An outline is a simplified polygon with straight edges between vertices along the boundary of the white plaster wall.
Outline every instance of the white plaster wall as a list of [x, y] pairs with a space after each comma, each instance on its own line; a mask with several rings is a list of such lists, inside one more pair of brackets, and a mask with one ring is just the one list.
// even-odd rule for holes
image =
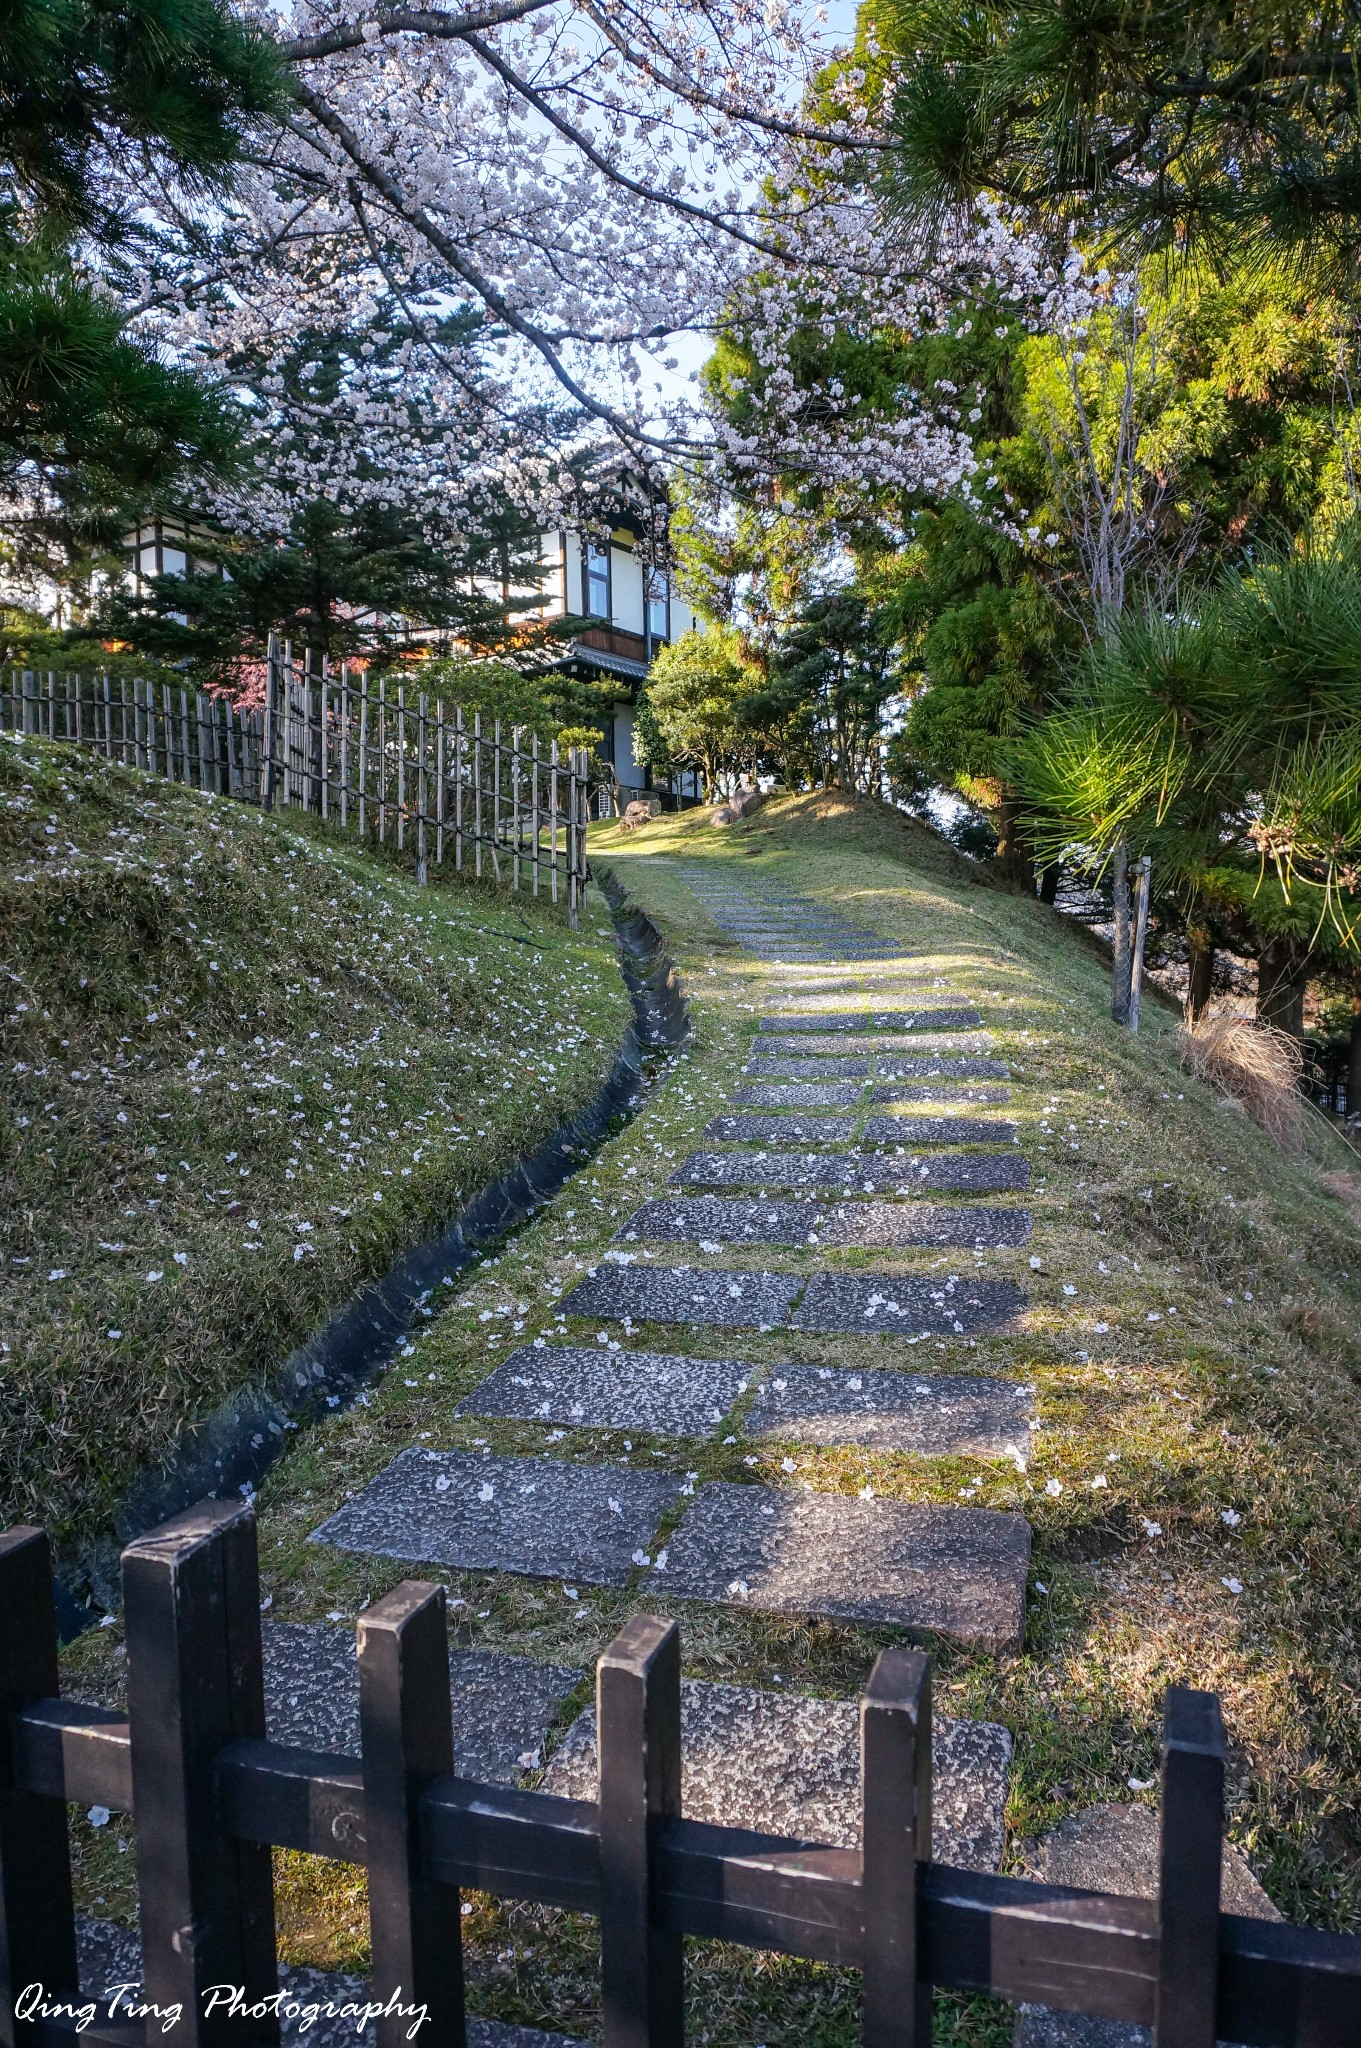
[[614, 707], [615, 769], [620, 784], [628, 788], [642, 789], [645, 782], [645, 770], [634, 758], [632, 745], [633, 723], [633, 707], [625, 703], [616, 703]]
[[636, 556], [616, 545], [611, 545], [611, 579], [612, 623], [620, 629], [642, 634], [645, 630], [642, 565]]
[[569, 531], [565, 537], [566, 582], [565, 594], [566, 611], [579, 617], [584, 611], [582, 584], [583, 576], [582, 544], [580, 535]]

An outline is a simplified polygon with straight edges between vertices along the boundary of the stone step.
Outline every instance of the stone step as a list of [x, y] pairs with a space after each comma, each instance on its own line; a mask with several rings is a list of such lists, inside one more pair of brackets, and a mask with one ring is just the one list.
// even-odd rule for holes
[[1001, 1456], [1025, 1451], [1029, 1436], [1031, 1390], [1014, 1382], [962, 1376], [929, 1376], [874, 1369], [857, 1372], [786, 1365], [774, 1366], [599, 1347], [545, 1346], [519, 1348], [461, 1403], [458, 1413], [682, 1437], [711, 1437], [750, 1386], [758, 1390], [740, 1430], [754, 1437], [874, 1446], [926, 1455]]
[[991, 1032], [981, 1031], [924, 1031], [916, 1033], [844, 1034], [795, 1033], [757, 1035], [748, 1048], [752, 1057], [813, 1058], [896, 1055], [914, 1056], [923, 1052], [942, 1054], [987, 1054], [994, 1041]]
[[[800, 1115], [789, 1111], [764, 1114], [723, 1113], [709, 1121], [701, 1135], [715, 1142], [786, 1145], [817, 1143], [842, 1146], [850, 1143], [858, 1122], [855, 1116]], [[858, 1140], [860, 1146], [956, 1145], [1016, 1143], [1017, 1127], [1012, 1121], [965, 1117], [872, 1116], [866, 1121]]]
[[768, 1329], [783, 1325], [805, 1283], [800, 1275], [695, 1268], [688, 1266], [623, 1266], [603, 1263], [559, 1301], [564, 1314], [630, 1321], [689, 1322], [735, 1328]]
[[879, 1082], [924, 1078], [973, 1079], [1009, 1079], [1007, 1064], [989, 1056], [929, 1054], [910, 1058], [889, 1055], [832, 1058], [754, 1057], [745, 1064], [742, 1072], [761, 1079], [815, 1082], [876, 1078]]
[[638, 1557], [646, 1554], [659, 1519], [678, 1497], [683, 1481], [673, 1475], [576, 1464], [563, 1461], [410, 1449], [401, 1453], [358, 1495], [312, 1533], [310, 1539], [353, 1551], [466, 1570], [504, 1571], [526, 1576], [580, 1578], [612, 1587], [627, 1584]]
[[989, 1510], [935, 1507], [718, 1481], [703, 1487], [650, 1574], [659, 1593], [770, 1612], [809, 1615], [866, 1624], [938, 1632], [995, 1652], [1018, 1648], [1023, 1634], [1031, 1532], [1023, 1515]]
[[641, 1238], [680, 1243], [738, 1242], [820, 1246], [828, 1249], [966, 1246], [992, 1249], [1022, 1245], [1030, 1236], [1032, 1218], [1026, 1209], [872, 1201], [822, 1202], [807, 1197], [788, 1200], [734, 1199], [700, 1196], [656, 1199], [643, 1204], [615, 1233], [616, 1238], [631, 1242]]
[[601, 1347], [545, 1346], [528, 1346], [515, 1350], [457, 1409], [460, 1415], [540, 1420], [577, 1427], [619, 1429], [667, 1435], [704, 1437], [712, 1433], [750, 1384], [754, 1368], [739, 1361], [700, 1359]]
[[851, 1332], [891, 1334], [916, 1342], [926, 1337], [1001, 1330], [1013, 1326], [1028, 1303], [1023, 1290], [1008, 1281], [983, 1282], [973, 1275], [921, 1280], [888, 1274], [814, 1274], [786, 1327], [813, 1332]]
[[765, 1370], [759, 1393], [743, 1420], [745, 1436], [831, 1445], [855, 1444], [928, 1456], [1029, 1456], [1032, 1388], [1013, 1381], [959, 1376], [925, 1376], [885, 1369], [850, 1370], [784, 1365]]
[[[511, 1783], [540, 1763], [543, 1744], [561, 1702], [581, 1680], [582, 1670], [504, 1653], [451, 1649], [449, 1658], [456, 1774], [481, 1781]], [[266, 1621], [262, 1625], [267, 1732], [270, 1741], [354, 1757], [361, 1754], [358, 1675], [354, 1628]]]
[[954, 1082], [919, 1080], [903, 1080], [873, 1086], [867, 1092], [863, 1084], [856, 1082], [811, 1083], [768, 1081], [753, 1081], [735, 1088], [728, 1101], [737, 1108], [852, 1108], [867, 1100], [875, 1104], [926, 1101], [963, 1102], [1000, 1106], [1010, 1102], [1009, 1089], [972, 1086], [963, 1079]]
[[855, 1116], [830, 1117], [786, 1115], [745, 1115], [724, 1113], [714, 1118], [706, 1125], [702, 1135], [713, 1141], [746, 1142], [843, 1144], [849, 1142], [856, 1125]]
[[1018, 1135], [1016, 1123], [1005, 1119], [990, 1120], [975, 1116], [961, 1117], [870, 1116], [861, 1130], [859, 1142], [864, 1145], [891, 1146], [939, 1145], [944, 1146], [1016, 1143]]
[[817, 1032], [910, 1032], [916, 1030], [950, 1030], [976, 1028], [983, 1023], [982, 1015], [974, 1006], [960, 1005], [926, 1005], [916, 1010], [890, 1009], [814, 1009], [805, 1017], [789, 1011], [765, 1014], [758, 1020], [760, 1033]]
[[848, 1194], [892, 1192], [905, 1197], [936, 1189], [1012, 1190], [1029, 1186], [1030, 1166], [1020, 1154], [977, 1151], [916, 1156], [907, 1154], [739, 1151], [721, 1152], [698, 1151], [688, 1156], [669, 1176], [670, 1184], [686, 1186], [763, 1186], [838, 1189]]
[[[833, 1846], [859, 1848], [861, 1815], [859, 1702], [815, 1699], [771, 1690], [685, 1679], [681, 1680], [682, 1812], [691, 1819]], [[991, 1872], [1000, 1865], [1012, 1743], [1008, 1729], [988, 1722], [938, 1718], [932, 1723], [932, 1857], [958, 1868]], [[596, 1713], [590, 1706], [573, 1723], [545, 1775], [542, 1789], [562, 1797], [593, 1801], [597, 1795]]]
[[869, 1078], [871, 1063], [868, 1057], [757, 1057], [748, 1060], [743, 1069], [744, 1073], [765, 1078], [813, 1081]]
[[894, 1335], [913, 1343], [927, 1337], [1004, 1329], [1013, 1325], [1028, 1303], [1023, 1290], [1008, 1282], [985, 1282], [972, 1275], [925, 1279], [883, 1274], [816, 1274], [806, 1281], [799, 1275], [712, 1268], [609, 1265], [598, 1268], [560, 1301], [564, 1313], [631, 1322], [653, 1321], [767, 1330], [782, 1327], [810, 1331]]

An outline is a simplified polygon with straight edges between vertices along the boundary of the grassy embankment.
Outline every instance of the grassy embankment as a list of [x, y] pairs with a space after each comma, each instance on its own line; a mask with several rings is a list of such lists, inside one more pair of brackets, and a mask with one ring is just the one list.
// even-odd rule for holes
[[[261, 1551], [276, 1616], [345, 1621], [408, 1573], [402, 1566], [306, 1544], [320, 1519], [411, 1442], [643, 1465], [730, 1479], [1024, 1510], [1037, 1542], [1024, 1652], [1000, 1659], [937, 1643], [937, 1710], [1005, 1721], [1016, 1737], [1007, 1858], [1068, 1811], [1104, 1799], [1155, 1798], [1160, 1695], [1170, 1681], [1218, 1689], [1231, 1739], [1229, 1829], [1283, 1912], [1324, 1926], [1361, 1926], [1357, 1584], [1361, 1528], [1354, 1463], [1361, 1434], [1361, 1248], [1340, 1202], [1225, 1103], [1178, 1072], [1171, 1016], [1154, 1007], [1137, 1042], [1109, 1024], [1102, 964], [1051, 912], [992, 888], [926, 833], [876, 809], [830, 797], [784, 801], [724, 834], [697, 814], [596, 841], [675, 946], [696, 1019], [696, 1037], [636, 1121], [429, 1325], [407, 1370], [390, 1373], [369, 1404], [311, 1430], [262, 1489]], [[593, 1342], [593, 1327], [563, 1321], [555, 1304], [641, 1197], [661, 1184], [734, 1081], [774, 973], [725, 943], [663, 857], [689, 856], [813, 896], [931, 956], [951, 985], [977, 997], [1014, 1076], [1013, 1111], [1035, 1170], [1033, 1243], [982, 1258], [988, 1274], [1023, 1281], [1033, 1303], [1023, 1332], [954, 1345], [937, 1363], [1033, 1381], [1041, 1423], [1027, 1471], [1008, 1462], [644, 1437], [457, 1418], [456, 1404], [511, 1345], [539, 1333]], [[479, 1899], [465, 1923], [473, 1994], [484, 2011], [582, 2034], [599, 2025], [591, 1925]], [[692, 2038], [712, 2043], [843, 2044], [857, 2039], [854, 1977], [705, 1944], [691, 1956]], [[677, 1604], [688, 1673], [852, 1697], [892, 1633]], [[588, 1665], [630, 1612], [665, 1600], [484, 1574], [443, 1573], [467, 1640]], [[367, 1949], [362, 1875], [281, 1856], [280, 1921], [288, 1954], [329, 1967], [362, 1967]], [[770, 1360], [844, 1358], [837, 1340], [642, 1327], [632, 1343]], [[126, 1914], [132, 1901], [118, 1826], [86, 1840], [85, 1897], [101, 1910]], [[939, 2034], [976, 2048], [1003, 2048], [1011, 2020], [988, 2001], [940, 2000]], [[73, 1676], [115, 1690], [120, 1653], [113, 1629], [72, 1659]], [[807, 1254], [728, 1247], [713, 1257], [689, 1247], [691, 1263], [800, 1266]], [[838, 1258], [909, 1271], [967, 1267], [971, 1253]], [[923, 1365], [886, 1337], [866, 1341], [867, 1363]]]
[[0, 1518], [44, 1521], [67, 1561], [99, 1532], [138, 1466], [157, 1457], [177, 1429], [242, 1384], [266, 1375], [364, 1279], [376, 1275], [596, 1091], [630, 1017], [602, 907], [574, 937], [562, 911], [466, 885], [417, 887], [407, 871], [283, 817], [184, 790], [69, 750], [0, 740], [0, 1344]]

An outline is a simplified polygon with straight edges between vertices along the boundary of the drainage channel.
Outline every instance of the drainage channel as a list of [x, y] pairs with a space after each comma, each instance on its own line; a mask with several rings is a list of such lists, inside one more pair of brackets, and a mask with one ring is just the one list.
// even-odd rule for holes
[[585, 1165], [603, 1142], [633, 1118], [691, 1028], [687, 1006], [662, 935], [644, 912], [629, 904], [617, 878], [607, 870], [593, 874], [606, 899], [617, 937], [621, 972], [635, 1013], [604, 1083], [588, 1106], [557, 1129], [535, 1152], [478, 1192], [444, 1231], [409, 1250], [379, 1281], [367, 1283], [263, 1385], [238, 1389], [208, 1415], [184, 1428], [165, 1461], [138, 1474], [114, 1513], [111, 1535], [82, 1556], [78, 1576], [94, 1607], [59, 1579], [54, 1584], [60, 1638], [68, 1643], [119, 1603], [119, 1557], [122, 1546], [200, 1499], [253, 1489], [281, 1457], [289, 1433], [303, 1422], [345, 1405], [392, 1364], [433, 1292], [532, 1218]]

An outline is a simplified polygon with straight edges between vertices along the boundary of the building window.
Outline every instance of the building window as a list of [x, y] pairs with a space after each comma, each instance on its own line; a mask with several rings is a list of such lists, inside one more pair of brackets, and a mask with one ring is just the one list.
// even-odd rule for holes
[[653, 569], [649, 574], [647, 589], [647, 613], [649, 637], [653, 640], [670, 640], [670, 606], [669, 579], [665, 572]]
[[586, 611], [591, 616], [608, 620], [611, 616], [610, 593], [610, 570], [608, 549], [602, 549], [588, 543], [586, 554]]

